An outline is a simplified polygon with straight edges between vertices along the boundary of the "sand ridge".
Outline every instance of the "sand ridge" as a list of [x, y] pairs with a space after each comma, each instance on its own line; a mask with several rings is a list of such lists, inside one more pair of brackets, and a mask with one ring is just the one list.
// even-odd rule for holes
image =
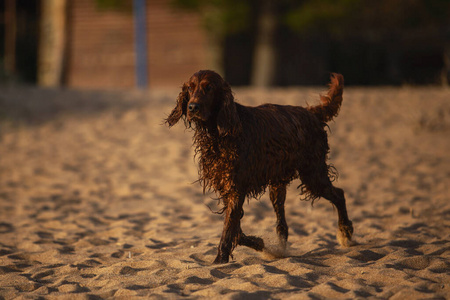
[[[164, 299], [170, 298], [279, 299], [380, 298], [402, 299], [450, 298], [449, 274], [450, 240], [450, 158], [448, 154], [450, 147], [450, 90], [434, 87], [346, 88], [341, 113], [330, 125], [330, 159], [341, 174], [336, 185], [345, 189], [349, 214], [355, 226], [355, 247], [340, 248], [335, 237], [337, 214], [325, 199], [317, 200], [314, 207], [298, 198], [297, 180], [290, 185], [287, 196], [286, 213], [290, 234], [287, 253], [280, 253], [274, 228], [276, 219], [267, 195], [244, 204], [245, 216], [242, 222], [244, 232], [264, 237], [270, 253], [259, 253], [244, 247], [237, 247], [232, 262], [224, 265], [212, 265], [222, 226], [222, 217], [209, 211], [219, 208], [213, 193], [204, 195], [197, 181], [197, 166], [193, 158], [192, 133], [179, 124], [170, 130], [161, 124], [174, 105], [178, 91], [149, 91], [107, 92], [41, 89], [29, 87], [1, 87], [0, 100], [0, 295], [3, 299], [44, 297], [49, 299], [65, 297], [87, 299], [130, 297]], [[243, 104], [254, 105], [270, 102], [284, 104], [317, 104], [320, 88], [298, 88], [263, 90], [235, 89], [235, 97]]]

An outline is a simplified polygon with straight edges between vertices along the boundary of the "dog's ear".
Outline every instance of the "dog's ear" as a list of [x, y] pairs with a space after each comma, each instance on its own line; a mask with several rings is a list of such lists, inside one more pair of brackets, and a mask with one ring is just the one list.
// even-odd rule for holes
[[189, 97], [188, 84], [184, 83], [182, 87], [182, 91], [179, 94], [176, 101], [177, 101], [176, 107], [175, 107], [165, 121], [165, 123], [167, 123], [169, 127], [171, 127], [176, 124], [183, 115], [186, 116], [187, 110], [187, 105], [189, 101]]
[[222, 89], [219, 93], [223, 94], [220, 96], [222, 103], [218, 113], [217, 120], [217, 124], [218, 130], [220, 135], [234, 135], [240, 132], [242, 127], [241, 123], [236, 107], [230, 86], [224, 80]]

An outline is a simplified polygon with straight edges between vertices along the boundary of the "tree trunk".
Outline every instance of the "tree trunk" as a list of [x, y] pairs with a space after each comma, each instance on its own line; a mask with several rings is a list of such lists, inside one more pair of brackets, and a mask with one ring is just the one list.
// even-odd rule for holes
[[222, 76], [224, 76], [224, 42], [224, 38], [221, 36], [213, 33], [209, 33], [208, 40], [209, 54], [209, 58], [208, 62], [209, 64], [209, 68], [213, 70]]
[[445, 45], [443, 53], [443, 58], [444, 64], [441, 73], [441, 84], [445, 87], [449, 87], [450, 83], [450, 43], [447, 43], [447, 45]]
[[49, 87], [61, 85], [62, 81], [65, 47], [66, 17], [66, 0], [41, 0], [41, 10], [40, 33], [39, 47], [38, 68], [38, 85]]
[[275, 48], [274, 41], [276, 26], [275, 0], [263, 0], [261, 10], [258, 22], [257, 35], [255, 45], [255, 51], [253, 61], [252, 75], [251, 82], [253, 86], [260, 87], [266, 87], [272, 85], [274, 82], [275, 60]]
[[15, 59], [16, 45], [16, 0], [6, 0], [5, 3], [5, 39], [4, 43], [5, 47], [4, 52], [4, 69], [7, 76], [14, 76], [15, 72], [15, 65], [16, 57]]

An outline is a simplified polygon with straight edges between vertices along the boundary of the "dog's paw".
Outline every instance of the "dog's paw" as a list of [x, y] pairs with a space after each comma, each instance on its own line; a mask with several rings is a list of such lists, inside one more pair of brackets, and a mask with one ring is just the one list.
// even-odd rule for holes
[[337, 239], [340, 245], [344, 247], [348, 247], [352, 246], [356, 244], [353, 240], [352, 242], [353, 227], [351, 221], [347, 224], [339, 224], [339, 228], [337, 231]]
[[280, 248], [280, 250], [284, 253], [286, 252], [287, 246], [287, 239], [283, 237], [279, 237], [278, 240], [278, 244]]
[[247, 236], [243, 234], [241, 234], [239, 241], [239, 245], [241, 245], [249, 247], [257, 251], [263, 251], [263, 250], [265, 247], [263, 239], [259, 237], [251, 236]]
[[213, 260], [213, 264], [224, 264], [229, 262], [229, 255], [223, 255], [222, 253], [218, 253], [218, 254], [214, 261]]

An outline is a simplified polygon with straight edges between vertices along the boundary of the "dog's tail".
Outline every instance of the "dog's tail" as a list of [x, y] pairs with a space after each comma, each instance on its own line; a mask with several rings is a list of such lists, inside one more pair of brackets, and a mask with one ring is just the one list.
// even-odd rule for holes
[[311, 112], [321, 121], [325, 123], [331, 121], [334, 117], [338, 115], [341, 104], [343, 99], [342, 96], [343, 95], [344, 79], [343, 75], [332, 72], [330, 81], [329, 88], [327, 95], [320, 95], [321, 104], [314, 106], [309, 106], [307, 109]]

